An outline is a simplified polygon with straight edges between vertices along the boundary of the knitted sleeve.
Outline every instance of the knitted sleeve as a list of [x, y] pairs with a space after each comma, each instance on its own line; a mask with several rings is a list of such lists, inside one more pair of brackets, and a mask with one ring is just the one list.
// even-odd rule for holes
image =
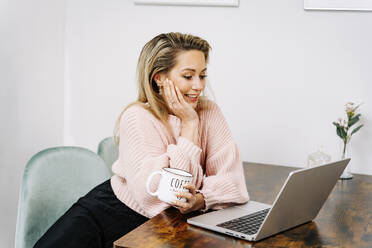
[[206, 174], [203, 181], [203, 185], [200, 191], [203, 195], [205, 200], [206, 209], [221, 209], [233, 203], [237, 203], [240, 204], [245, 203], [249, 200], [249, 196], [246, 187], [243, 167], [237, 146], [234, 142], [226, 121], [221, 111], [216, 104], [212, 103], [205, 117], [208, 124], [207, 136], [208, 144], [207, 142], [206, 168]]
[[[152, 172], [160, 170], [165, 167], [179, 168], [188, 171], [194, 175], [194, 179], [197, 184], [201, 185], [203, 171], [199, 165], [195, 162], [200, 160], [201, 149], [190, 141], [184, 138], [180, 138], [177, 144], [168, 144], [164, 126], [146, 110], [139, 106], [133, 106], [127, 110], [122, 117], [120, 123], [120, 133], [119, 156], [118, 160], [113, 166], [113, 172], [125, 180], [130, 194], [134, 197], [136, 202], [148, 216], [152, 216], [170, 206], [160, 201], [156, 197], [149, 195], [146, 191], [146, 183], [147, 179]], [[150, 187], [152, 192], [156, 190], [159, 182], [160, 177], [154, 177]]]

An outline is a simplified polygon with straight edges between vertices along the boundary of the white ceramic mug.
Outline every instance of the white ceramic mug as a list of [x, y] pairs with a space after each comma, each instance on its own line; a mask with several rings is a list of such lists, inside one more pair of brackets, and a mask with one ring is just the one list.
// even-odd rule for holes
[[[153, 196], [157, 196], [159, 200], [170, 204], [174, 201], [178, 200], [186, 203], [186, 199], [183, 197], [177, 197], [175, 194], [178, 192], [188, 192], [190, 191], [182, 187], [187, 184], [191, 184], [193, 176], [189, 172], [182, 170], [174, 168], [164, 168], [160, 171], [156, 171], [151, 174], [148, 178], [146, 184], [146, 189], [149, 194]], [[159, 182], [158, 189], [154, 192], [150, 192], [150, 184], [153, 177], [158, 174], [162, 175]]]

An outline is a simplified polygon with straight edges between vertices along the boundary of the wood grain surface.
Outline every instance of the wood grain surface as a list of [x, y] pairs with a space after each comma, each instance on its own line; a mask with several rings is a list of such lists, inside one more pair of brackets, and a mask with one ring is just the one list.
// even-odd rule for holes
[[[156, 216], [113, 243], [115, 248], [130, 247], [250, 247], [357, 247], [372, 247], [372, 176], [354, 174], [354, 179], [343, 181], [339, 180], [325, 204], [314, 221], [310, 222], [255, 243], [241, 240], [187, 224], [186, 219], [201, 213], [193, 213], [183, 216], [176, 208], [170, 208]], [[267, 165], [252, 163], [244, 163], [244, 167], [247, 187], [252, 200], [272, 204], [276, 196], [279, 192], [289, 172], [299, 168]]]

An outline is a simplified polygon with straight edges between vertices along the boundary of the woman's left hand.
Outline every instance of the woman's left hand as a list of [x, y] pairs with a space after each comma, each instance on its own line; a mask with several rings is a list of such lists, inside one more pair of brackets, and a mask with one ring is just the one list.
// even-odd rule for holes
[[185, 198], [187, 202], [177, 201], [173, 202], [173, 206], [177, 207], [180, 211], [183, 215], [184, 214], [204, 208], [205, 204], [204, 200], [204, 196], [200, 193], [196, 193], [195, 191], [195, 187], [192, 185], [187, 185], [183, 186], [184, 188], [189, 189], [189, 192], [177, 192], [176, 196]]

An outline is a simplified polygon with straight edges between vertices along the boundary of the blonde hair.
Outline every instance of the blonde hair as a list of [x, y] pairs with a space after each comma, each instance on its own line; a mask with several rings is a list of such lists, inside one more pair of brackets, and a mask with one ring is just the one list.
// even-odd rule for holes
[[[169, 110], [166, 103], [160, 94], [160, 90], [153, 77], [158, 73], [168, 73], [176, 64], [176, 59], [178, 54], [183, 51], [196, 50], [203, 52], [206, 63], [208, 62], [210, 46], [207, 41], [194, 35], [170, 32], [158, 35], [148, 42], [143, 47], [138, 60], [137, 67], [138, 95], [137, 100], [125, 107], [117, 119], [114, 130], [114, 138], [117, 143], [119, 143], [120, 135], [120, 121], [122, 116], [127, 109], [132, 106], [138, 104], [145, 108], [164, 124], [171, 136], [173, 136], [171, 129], [168, 123], [168, 116]], [[204, 108], [206, 100], [205, 97], [201, 97], [196, 110], [199, 111]]]

